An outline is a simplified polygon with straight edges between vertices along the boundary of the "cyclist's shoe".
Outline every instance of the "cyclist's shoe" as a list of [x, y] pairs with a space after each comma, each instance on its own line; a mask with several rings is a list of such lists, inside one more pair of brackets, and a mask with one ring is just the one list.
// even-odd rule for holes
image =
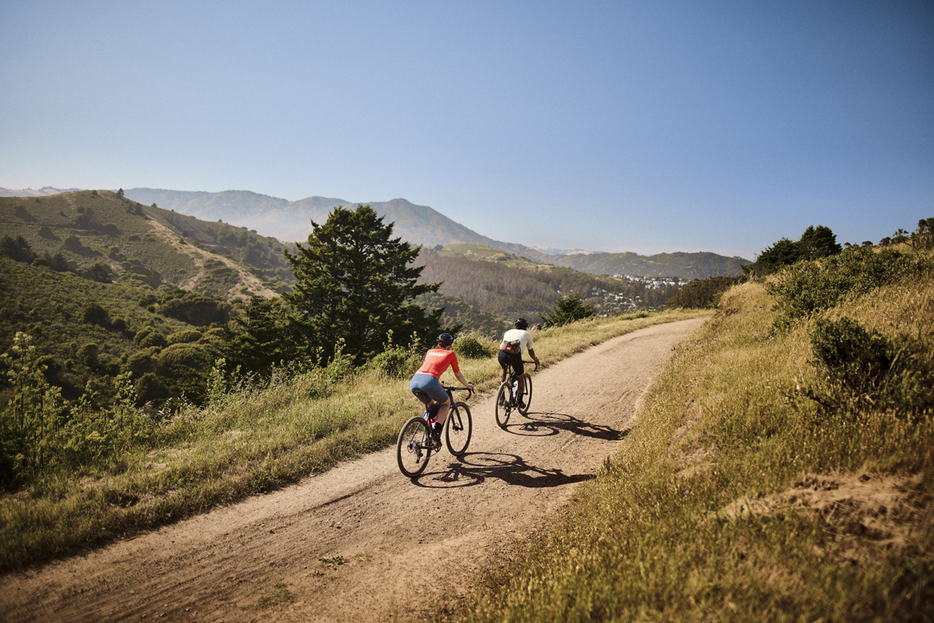
[[524, 402], [523, 396], [519, 395], [517, 399], [517, 407], [520, 409], [525, 409], [526, 407], [525, 400]]
[[440, 432], [436, 433], [432, 433], [431, 437], [431, 441], [433, 449], [437, 451], [441, 449], [442, 445], [440, 434]]

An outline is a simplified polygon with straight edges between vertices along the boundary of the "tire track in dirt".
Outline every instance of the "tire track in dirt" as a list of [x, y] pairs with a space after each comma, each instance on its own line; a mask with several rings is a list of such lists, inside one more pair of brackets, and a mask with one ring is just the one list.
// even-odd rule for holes
[[458, 461], [445, 452], [433, 456], [425, 473], [414, 482], [398, 473], [394, 447], [341, 465], [284, 490], [260, 496], [82, 555], [0, 578], [0, 618], [6, 622], [163, 620], [180, 621], [386, 621], [394, 617], [415, 618], [436, 602], [466, 594], [482, 567], [496, 563], [518, 541], [534, 535], [558, 517], [581, 483], [592, 478], [606, 457], [621, 451], [641, 399], [676, 344], [704, 322], [703, 318], [650, 327], [609, 341], [535, 373], [533, 398], [528, 418], [513, 414], [506, 431], [496, 427], [492, 395], [471, 400], [474, 430], [468, 453]]

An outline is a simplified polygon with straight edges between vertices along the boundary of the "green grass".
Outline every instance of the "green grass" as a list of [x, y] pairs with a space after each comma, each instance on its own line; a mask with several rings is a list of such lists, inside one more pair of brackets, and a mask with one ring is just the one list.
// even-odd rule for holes
[[[934, 599], [934, 424], [930, 419], [902, 420], [885, 413], [826, 415], [801, 395], [800, 388], [816, 382], [811, 365], [809, 335], [815, 318], [799, 322], [789, 333], [777, 335], [772, 331], [774, 301], [761, 283], [747, 283], [728, 290], [715, 314], [699, 332], [681, 344], [647, 396], [635, 428], [622, 449], [581, 492], [564, 519], [548, 535], [518, 552], [514, 561], [490, 572], [480, 581], [481, 589], [454, 613], [437, 613], [438, 620], [473, 621], [930, 621]], [[830, 317], [847, 316], [887, 334], [910, 334], [930, 346], [934, 341], [934, 278], [930, 277], [884, 287], [825, 312]], [[828, 493], [810, 483], [843, 481], [896, 482], [905, 498], [890, 508], [852, 497], [822, 509], [807, 507], [801, 496]], [[874, 519], [904, 524], [906, 539], [903, 546], [862, 526]]]
[[[244, 387], [221, 394], [206, 408], [186, 408], [168, 418], [156, 428], [155, 438], [146, 449], [126, 454], [117, 472], [43, 477], [25, 491], [0, 497], [0, 570], [5, 572], [77, 552], [85, 547], [106, 542], [261, 493], [293, 484], [304, 476], [329, 469], [339, 461], [391, 446], [402, 423], [419, 411], [420, 404], [409, 393], [407, 379], [389, 378], [378, 372], [361, 373], [336, 382], [328, 369], [319, 369], [299, 377], [275, 379], [267, 388]], [[695, 317], [705, 312], [676, 311], [588, 321], [536, 334], [536, 351], [546, 364], [555, 363], [593, 344], [654, 324]], [[496, 385], [498, 363], [493, 357], [461, 361], [462, 372], [482, 391], [491, 391]]]

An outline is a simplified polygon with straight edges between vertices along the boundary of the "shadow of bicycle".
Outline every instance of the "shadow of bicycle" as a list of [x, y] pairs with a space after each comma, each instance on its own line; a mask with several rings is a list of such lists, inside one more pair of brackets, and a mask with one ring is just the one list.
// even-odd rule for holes
[[608, 441], [616, 441], [624, 438], [629, 434], [630, 428], [620, 431], [608, 426], [596, 425], [579, 419], [567, 414], [552, 412], [529, 412], [525, 417], [520, 414], [514, 415], [504, 429], [513, 434], [528, 436], [552, 436], [564, 431], [585, 437]]
[[517, 455], [510, 454], [477, 452], [467, 453], [459, 458], [449, 457], [449, 463], [442, 469], [429, 471], [411, 480], [419, 486], [440, 488], [463, 487], [480, 485], [492, 478], [498, 479], [511, 485], [533, 488], [557, 487], [593, 479], [594, 474], [565, 474], [559, 469], [547, 469], [531, 465]]

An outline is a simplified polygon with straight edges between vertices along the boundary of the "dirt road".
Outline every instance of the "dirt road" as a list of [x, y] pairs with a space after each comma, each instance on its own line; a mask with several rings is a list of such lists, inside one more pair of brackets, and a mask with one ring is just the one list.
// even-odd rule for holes
[[414, 482], [400, 475], [393, 448], [350, 462], [279, 492], [261, 496], [83, 555], [0, 579], [0, 621], [142, 621], [385, 621], [419, 614], [432, 602], [468, 591], [476, 572], [500, 558], [516, 540], [528, 537], [557, 517], [582, 482], [591, 478], [606, 457], [619, 451], [643, 394], [677, 342], [703, 323], [698, 319], [651, 327], [604, 343], [534, 374], [533, 400], [527, 419], [514, 413], [506, 431], [496, 427], [492, 395], [470, 401], [475, 429], [468, 453], [459, 462], [445, 451], [433, 457], [425, 473]]

